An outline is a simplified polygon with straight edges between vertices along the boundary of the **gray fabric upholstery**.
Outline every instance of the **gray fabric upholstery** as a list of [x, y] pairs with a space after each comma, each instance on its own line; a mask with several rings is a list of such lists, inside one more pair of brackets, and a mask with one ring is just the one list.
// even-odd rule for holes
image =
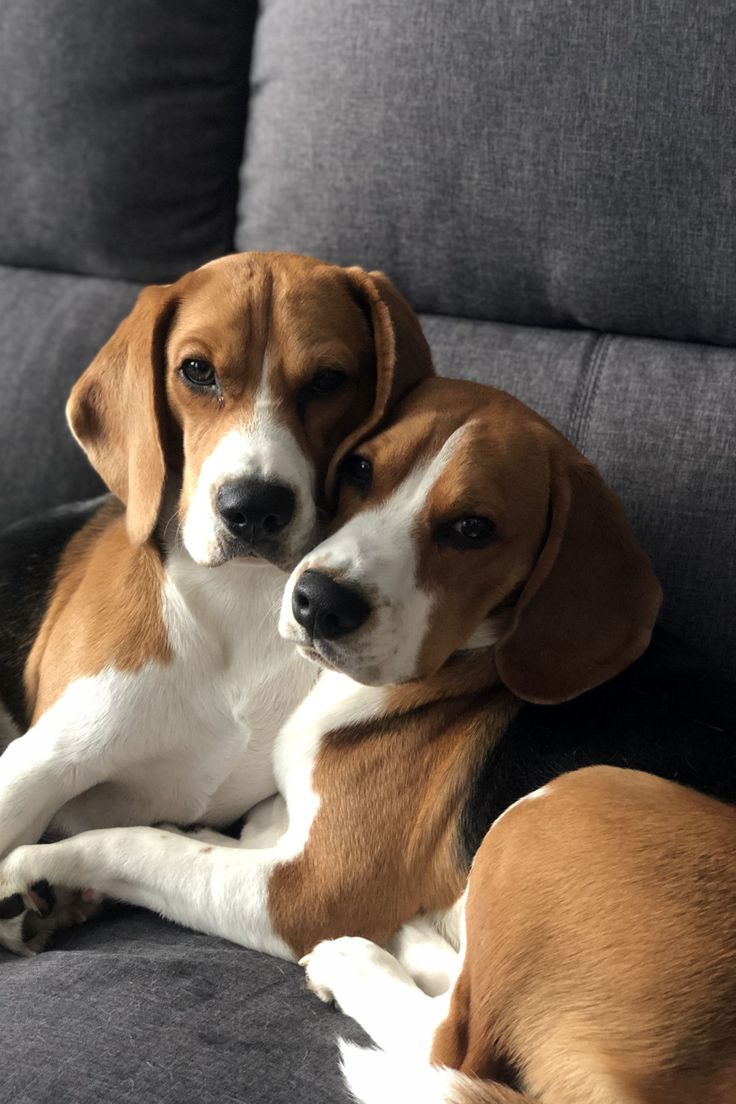
[[[736, 349], [736, 318], [732, 303], [736, 261], [735, 20], [723, 0], [575, 3], [565, 0], [467, 0], [453, 5], [414, 0], [263, 0], [253, 73], [248, 70], [256, 0], [0, 0], [0, 202], [0, 523], [97, 491], [100, 485], [64, 425], [64, 405], [70, 385], [131, 306], [141, 282], [162, 281], [231, 248], [250, 74], [252, 91], [241, 180], [239, 246], [304, 250], [334, 260], [386, 269], [419, 310], [440, 371], [501, 385], [538, 408], [595, 460], [619, 491], [666, 587], [665, 622], [708, 651], [724, 671], [736, 673], [736, 417]], [[298, 968], [120, 909], [56, 940], [53, 950], [28, 964], [0, 954], [2, 1099], [18, 1104], [339, 1104], [346, 1100], [337, 1072], [335, 1034], [359, 1038], [356, 1027], [306, 994]]]
[[101, 919], [58, 936], [53, 948], [30, 962], [11, 958], [0, 950], [0, 984], [4, 1016], [0, 1044], [0, 1080], [3, 1101], [19, 1104], [349, 1104], [338, 1071], [337, 1035], [362, 1042], [364, 1037], [354, 1023], [318, 1001], [304, 986], [303, 971], [296, 966], [169, 925], [149, 914], [120, 909]]
[[120, 0], [102, 4], [95, 0], [0, 0], [0, 70], [3, 92], [0, 108], [0, 193], [3, 215], [0, 225], [0, 262], [154, 282], [171, 278], [212, 257], [231, 250], [246, 107], [249, 52], [258, 0], [185, 0]]
[[736, 678], [736, 489], [736, 352], [717, 347], [428, 317], [423, 320], [439, 372], [500, 385], [540, 411], [596, 463], [622, 497], [638, 537], [650, 553], [665, 591], [663, 623], [703, 650], [723, 672]]
[[0, 492], [0, 527], [50, 506], [100, 493], [102, 486], [69, 432], [65, 419], [65, 405], [70, 387], [134, 302], [138, 289], [136, 284], [0, 267], [0, 466], [3, 476]]
[[417, 307], [425, 311], [532, 324], [577, 325], [626, 333], [730, 343], [736, 338], [732, 293], [736, 272], [736, 146], [732, 124], [736, 107], [736, 22], [720, 0], [662, 0], [648, 4], [619, 0], [584, 5], [563, 0], [465, 0], [460, 4], [429, 4], [424, 0], [265, 0], [256, 42], [252, 104], [243, 185], [239, 247], [296, 249], [341, 262], [387, 268]]

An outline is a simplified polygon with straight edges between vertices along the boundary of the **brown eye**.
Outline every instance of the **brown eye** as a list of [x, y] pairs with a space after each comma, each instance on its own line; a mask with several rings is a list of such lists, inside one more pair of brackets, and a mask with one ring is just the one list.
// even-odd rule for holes
[[341, 473], [344, 480], [362, 492], [369, 490], [372, 482], [373, 466], [369, 460], [357, 454], [352, 454], [343, 461], [341, 468]]
[[489, 518], [478, 516], [470, 516], [461, 518], [442, 527], [438, 535], [448, 543], [459, 549], [473, 549], [484, 548], [498, 536], [494, 523]]
[[305, 389], [308, 396], [315, 397], [320, 397], [328, 395], [338, 390], [345, 382], [347, 378], [346, 374], [339, 369], [327, 368], [317, 372]]
[[213, 388], [216, 384], [216, 377], [212, 364], [205, 359], [195, 358], [187, 358], [182, 361], [179, 371], [186, 382], [196, 388], [204, 389]]

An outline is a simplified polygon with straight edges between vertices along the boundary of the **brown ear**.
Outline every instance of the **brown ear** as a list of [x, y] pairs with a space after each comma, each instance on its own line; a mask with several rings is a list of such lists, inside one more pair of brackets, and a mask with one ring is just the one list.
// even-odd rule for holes
[[376, 363], [376, 383], [374, 404], [366, 421], [344, 440], [331, 461], [326, 478], [326, 491], [328, 499], [332, 496], [336, 474], [342, 459], [379, 426], [386, 414], [417, 384], [434, 373], [430, 350], [416, 315], [385, 274], [378, 272], [366, 272], [358, 267], [345, 269], [354, 294], [369, 317], [373, 335]]
[[141, 545], [151, 537], [158, 518], [166, 474], [166, 462], [164, 452], [165, 414], [164, 349], [165, 331], [175, 303], [169, 287], [150, 286], [141, 292], [135, 306], [73, 387], [67, 406], [67, 418], [73, 434], [110, 490], [126, 504], [126, 521], [129, 538], [134, 545]]
[[553, 456], [551, 475], [551, 518], [547, 540], [517, 604], [511, 628], [495, 649], [499, 678], [521, 699], [542, 704], [566, 701], [610, 679], [639, 657], [648, 645], [663, 593], [647, 556], [635, 540], [619, 498], [608, 488], [594, 466], [575, 453], [572, 461], [563, 455]]

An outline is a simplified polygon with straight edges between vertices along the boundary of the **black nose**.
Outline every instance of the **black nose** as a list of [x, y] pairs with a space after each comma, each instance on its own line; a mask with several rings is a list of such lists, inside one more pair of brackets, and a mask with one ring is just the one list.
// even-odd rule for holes
[[295, 507], [295, 495], [291, 489], [283, 485], [253, 479], [224, 484], [217, 493], [217, 510], [232, 534], [254, 544], [277, 537], [293, 518]]
[[370, 615], [370, 606], [360, 594], [336, 582], [328, 576], [316, 570], [307, 570], [301, 576], [293, 591], [292, 608], [296, 621], [307, 630], [311, 638], [317, 637], [323, 639], [332, 640], [351, 632], [361, 626]]

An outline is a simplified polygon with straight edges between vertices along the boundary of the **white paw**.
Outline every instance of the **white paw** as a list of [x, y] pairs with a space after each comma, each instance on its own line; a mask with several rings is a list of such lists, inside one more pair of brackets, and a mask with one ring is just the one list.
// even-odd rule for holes
[[355, 990], [361, 988], [377, 970], [393, 970], [399, 965], [390, 954], [376, 944], [360, 937], [341, 937], [337, 939], [321, 942], [308, 954], [301, 959], [299, 964], [305, 968], [308, 988], [325, 1003], [334, 1002], [341, 1008], [345, 1008]]

